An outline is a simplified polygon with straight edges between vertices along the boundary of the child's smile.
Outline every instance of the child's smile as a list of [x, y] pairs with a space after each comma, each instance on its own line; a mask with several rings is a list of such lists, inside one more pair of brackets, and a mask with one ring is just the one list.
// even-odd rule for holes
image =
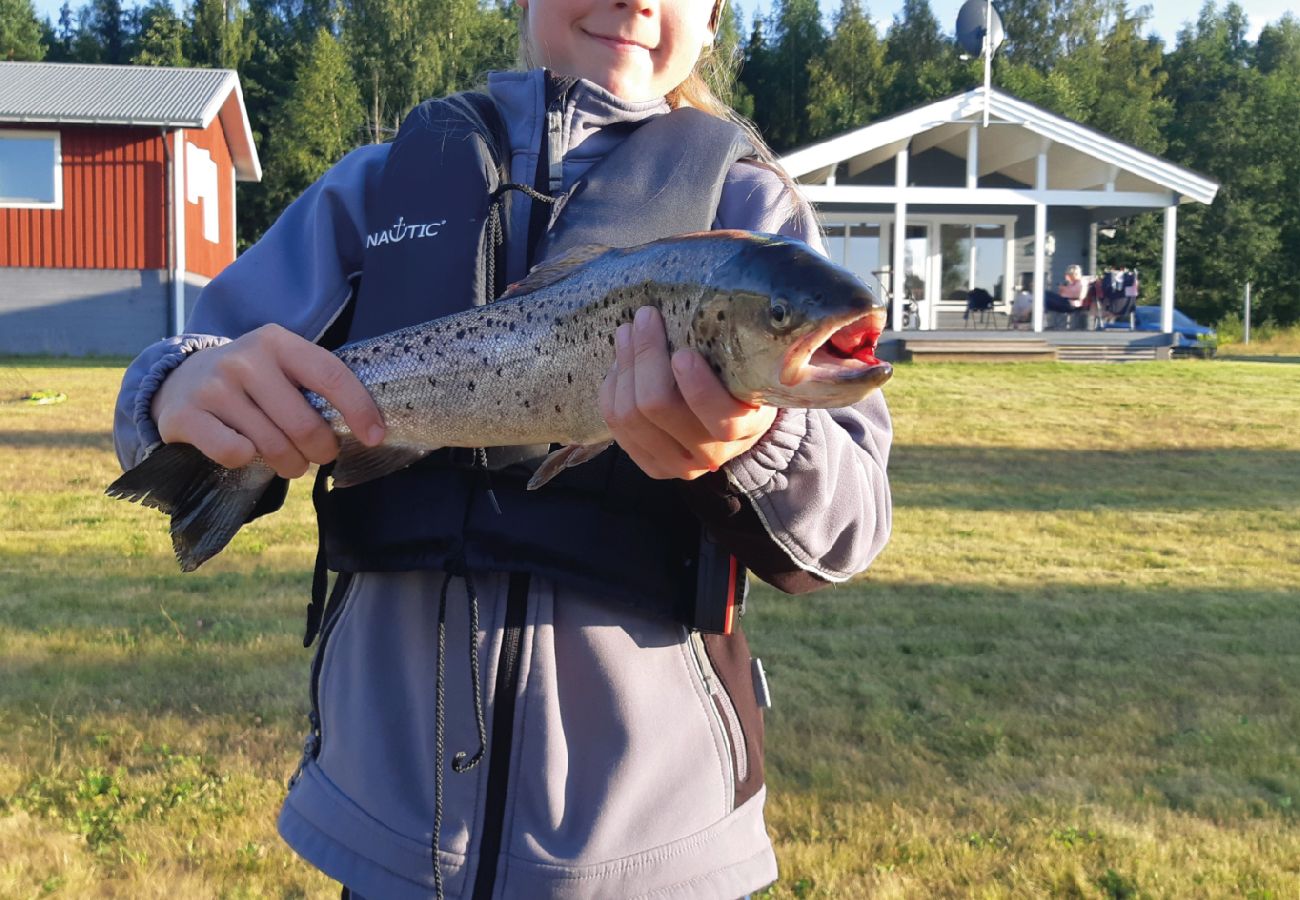
[[584, 78], [601, 86], [625, 100], [638, 101], [659, 98], [680, 85], [692, 70], [704, 46], [712, 40], [709, 22], [713, 4], [710, 0], [516, 0], [528, 12], [526, 36], [539, 63], [561, 73]]

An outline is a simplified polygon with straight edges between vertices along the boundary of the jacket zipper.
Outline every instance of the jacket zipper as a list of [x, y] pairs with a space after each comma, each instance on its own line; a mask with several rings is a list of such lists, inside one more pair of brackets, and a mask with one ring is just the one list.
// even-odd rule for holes
[[342, 615], [354, 573], [339, 573], [326, 605], [325, 619], [322, 623], [317, 651], [312, 661], [309, 684], [310, 701], [309, 730], [304, 742], [302, 755], [295, 771], [288, 781], [288, 788], [293, 789], [308, 761], [318, 756], [322, 745], [322, 734], [319, 697], [319, 682], [327, 644], [332, 633]]
[[744, 781], [748, 776], [748, 760], [738, 716], [731, 700], [709, 660], [702, 636], [699, 632], [691, 631], [688, 639], [696, 666], [710, 700], [710, 711], [727, 744], [728, 758], [724, 774], [726, 784], [728, 812], [734, 809], [737, 780]]
[[504, 628], [498, 657], [493, 704], [492, 726], [489, 748], [483, 824], [478, 866], [472, 896], [476, 900], [490, 900], [494, 891], [503, 838], [503, 830], [513, 738], [514, 711], [519, 680], [519, 659], [526, 616], [529, 579], [524, 573], [512, 573], [509, 578]]

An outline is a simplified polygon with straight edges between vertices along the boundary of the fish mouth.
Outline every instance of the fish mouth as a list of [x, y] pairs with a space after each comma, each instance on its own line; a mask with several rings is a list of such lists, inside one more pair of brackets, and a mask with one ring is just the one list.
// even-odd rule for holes
[[887, 312], [882, 306], [863, 313], [854, 313], [831, 319], [796, 342], [786, 354], [780, 376], [782, 385], [792, 387], [809, 382], [826, 382], [839, 383], [879, 377], [881, 384], [888, 377], [893, 367], [874, 356], [886, 322]]

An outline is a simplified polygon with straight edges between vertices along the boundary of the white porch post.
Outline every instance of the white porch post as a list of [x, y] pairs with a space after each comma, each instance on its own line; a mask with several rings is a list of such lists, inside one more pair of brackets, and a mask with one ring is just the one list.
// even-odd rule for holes
[[1045, 269], [1046, 217], [1046, 203], [1035, 203], [1034, 251], [1033, 313], [1032, 318], [1033, 332], [1040, 332], [1044, 331], [1044, 306], [1045, 300], [1044, 291]]
[[966, 189], [977, 189], [978, 183], [979, 143], [978, 139], [979, 129], [973, 125], [968, 129], [967, 138], [966, 181]]
[[[1032, 322], [1034, 332], [1041, 333], [1044, 329], [1044, 295], [1046, 239], [1046, 203], [1041, 200], [1035, 203], [1035, 239], [1033, 302], [1033, 313]], [[1036, 160], [1036, 191], [1040, 193], [1048, 190], [1047, 163], [1047, 152], [1051, 142], [1043, 137]]]
[[1001, 301], [1009, 317], [1017, 288], [1015, 281], [1015, 223], [1005, 226], [1004, 235], [1005, 241], [1003, 289]]
[[[894, 331], [902, 331], [905, 275], [904, 277], [907, 203], [900, 191], [894, 208], [893, 245], [893, 259], [891, 268], [893, 309], [891, 313]], [[907, 187], [909, 154], [908, 146], [904, 145], [895, 156], [895, 184], [899, 189]]]
[[1167, 334], [1173, 332], [1173, 319], [1176, 266], [1176, 244], [1177, 200], [1174, 204], [1166, 207], [1164, 215], [1164, 229], [1161, 306], [1161, 331]]

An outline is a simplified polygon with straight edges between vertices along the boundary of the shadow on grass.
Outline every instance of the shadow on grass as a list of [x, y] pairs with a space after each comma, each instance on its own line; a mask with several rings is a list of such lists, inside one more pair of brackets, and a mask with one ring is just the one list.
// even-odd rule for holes
[[1257, 355], [1236, 353], [1238, 354], [1219, 354], [1215, 359], [1227, 361], [1242, 362], [1277, 363], [1295, 365], [1300, 363], [1300, 355], [1273, 355], [1261, 354]]
[[1039, 511], [1112, 507], [1179, 510], [1216, 509], [1294, 508], [1300, 495], [1300, 451], [1243, 449], [1088, 451], [955, 446], [899, 446], [891, 456], [890, 467], [895, 503], [901, 507]]
[[113, 451], [113, 435], [106, 429], [92, 431], [68, 430], [44, 430], [34, 431], [0, 430], [0, 448], [31, 449], [66, 449], [71, 448]]

